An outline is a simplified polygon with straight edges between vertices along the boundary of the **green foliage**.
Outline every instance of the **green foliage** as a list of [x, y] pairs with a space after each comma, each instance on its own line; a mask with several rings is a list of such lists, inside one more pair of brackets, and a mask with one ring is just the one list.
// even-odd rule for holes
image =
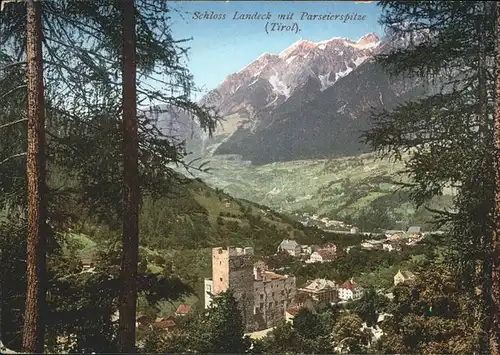
[[2, 341], [8, 348], [15, 349], [21, 348], [21, 339], [22, 339], [20, 327], [24, 312], [24, 304], [26, 288], [26, 266], [25, 262], [26, 248], [26, 240], [25, 236], [27, 232], [26, 223], [24, 220], [16, 218], [10, 218], [5, 222], [0, 222], [0, 283], [2, 304], [0, 305], [1, 309], [1, 324], [0, 328], [2, 332]]
[[[393, 73], [409, 77], [421, 84], [419, 88], [427, 93], [417, 100], [403, 104], [391, 111], [380, 111], [373, 116], [373, 128], [365, 134], [366, 142], [384, 157], [403, 162], [411, 180], [404, 185], [412, 200], [419, 205], [454, 188], [453, 210], [433, 209], [436, 224], [447, 227], [450, 231], [452, 252], [447, 258], [460, 273], [463, 291], [474, 295], [478, 286], [482, 291], [482, 297], [477, 301], [478, 311], [474, 314], [479, 318], [486, 319], [491, 316], [491, 275], [489, 239], [492, 234], [495, 182], [493, 132], [494, 105], [491, 104], [495, 85], [493, 73], [495, 50], [495, 12], [492, 2], [399, 2], [381, 1], [384, 10], [382, 20], [392, 38], [408, 38], [408, 45], [396, 47], [387, 55], [380, 57], [380, 61]], [[488, 352], [487, 339], [480, 341], [482, 352]], [[483, 325], [484, 335], [488, 334], [488, 320]], [[413, 334], [415, 342], [420, 338], [417, 334]]]
[[415, 281], [410, 284], [399, 284], [394, 291], [394, 299], [390, 309], [392, 316], [386, 319], [382, 324], [385, 333], [377, 344], [377, 350], [386, 353], [474, 353], [478, 351], [480, 325], [474, 320], [475, 304], [476, 300], [464, 294], [456, 275], [447, 267], [440, 265], [435, 265], [420, 274]]
[[293, 327], [290, 323], [287, 322], [274, 328], [265, 338], [258, 342], [257, 341], [258, 346], [256, 350], [263, 353], [276, 354], [288, 354], [295, 353], [300, 346], [299, 341], [297, 337], [296, 332]]
[[297, 332], [297, 333], [306, 338], [312, 339], [317, 336], [320, 332], [321, 325], [318, 321], [318, 317], [314, 314], [307, 308], [301, 308], [298, 313], [294, 316], [293, 323], [293, 327]]
[[241, 314], [236, 301], [229, 292], [219, 294], [214, 300], [212, 306], [197, 318], [190, 326], [187, 330], [187, 341], [189, 350], [202, 353], [243, 353], [247, 352], [250, 346], [250, 340], [244, 336], [244, 326]]
[[348, 307], [361, 318], [366, 323], [368, 327], [374, 326], [377, 322], [379, 314], [380, 314], [386, 311], [389, 304], [389, 299], [382, 295], [378, 294], [374, 288], [369, 288], [364, 290], [363, 295], [359, 300], [354, 300]]
[[158, 199], [148, 196], [144, 198], [141, 208], [140, 222], [141, 244], [156, 249], [190, 249], [234, 245], [253, 246], [257, 253], [269, 254], [274, 253], [279, 243], [284, 239], [294, 238], [299, 241], [316, 241], [320, 242], [327, 233], [316, 229], [305, 228], [299, 223], [284, 215], [269, 211], [264, 215], [262, 211], [268, 211], [266, 207], [241, 200], [233, 200], [230, 207], [226, 206], [224, 199], [219, 199], [217, 192], [201, 182], [194, 180], [184, 183], [173, 183], [177, 192]]
[[[359, 217], [360, 213], [369, 213], [374, 209], [386, 210], [391, 221], [405, 221], [404, 229], [409, 226], [405, 224], [427, 225], [426, 222], [432, 220], [432, 215], [423, 208], [415, 209], [407, 192], [398, 190], [398, 182], [408, 182], [408, 176], [402, 173], [404, 166], [403, 162], [392, 162], [381, 160], [374, 154], [364, 154], [359, 156], [339, 159], [297, 161], [283, 162], [259, 166], [248, 165], [236, 158], [228, 163], [229, 156], [211, 156], [209, 164], [212, 168], [209, 174], [194, 172], [195, 176], [199, 176], [211, 186], [217, 187], [222, 186], [233, 196], [246, 199], [276, 209], [282, 209], [288, 213], [305, 213], [322, 215], [331, 219], [340, 220], [356, 225], [363, 220]], [[450, 191], [445, 191], [445, 195], [435, 197], [427, 206], [432, 208], [450, 206]], [[277, 186], [281, 187], [278, 195], [267, 194]], [[396, 226], [380, 225], [376, 227], [392, 229]], [[295, 196], [292, 203], [288, 196]]]
[[323, 308], [319, 313], [313, 313], [307, 309], [303, 308], [294, 316], [292, 323], [286, 322], [277, 326], [254, 346], [254, 353], [267, 353], [271, 354], [282, 353], [288, 354], [293, 353], [307, 354], [316, 353], [333, 353], [333, 348], [332, 329], [339, 315], [339, 310], [335, 307]]
[[375, 204], [373, 207], [362, 210], [359, 215], [355, 224], [357, 226], [363, 231], [375, 232], [379, 232], [389, 228], [395, 225], [396, 219], [392, 218], [389, 214], [389, 208], [385, 208], [378, 204]]
[[367, 330], [362, 330], [362, 322], [361, 318], [353, 314], [348, 314], [341, 317], [333, 328], [333, 336], [335, 340], [335, 345], [340, 348], [342, 353], [352, 353], [359, 354], [366, 353], [371, 340], [371, 333]]
[[[330, 263], [320, 263], [306, 264], [294, 258], [284, 255], [279, 255], [266, 258], [266, 262], [276, 268], [283, 268], [284, 273], [295, 275], [297, 278], [297, 284], [300, 285], [308, 280], [319, 278], [324, 278], [337, 281], [345, 281], [353, 277], [357, 280], [363, 280], [367, 283], [361, 286], [368, 286], [372, 285], [381, 288], [392, 286], [393, 277], [399, 268], [417, 263], [415, 258], [421, 258], [423, 266], [437, 258], [441, 248], [434, 245], [421, 244], [410, 247], [403, 247], [402, 252], [391, 252], [379, 249], [367, 250], [357, 247], [353, 248], [347, 253], [342, 253], [337, 256], [334, 262]], [[380, 283], [375, 282], [377, 277], [383, 278]]]

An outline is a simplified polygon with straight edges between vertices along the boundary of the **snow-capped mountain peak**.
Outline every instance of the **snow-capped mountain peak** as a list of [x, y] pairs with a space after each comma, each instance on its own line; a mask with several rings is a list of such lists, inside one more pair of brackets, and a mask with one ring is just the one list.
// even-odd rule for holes
[[285, 58], [289, 56], [291, 54], [296, 51], [303, 50], [310, 50], [316, 47], [317, 44], [303, 39], [302, 39], [298, 41], [297, 41], [287, 48], [280, 53], [279, 56], [281, 58]]
[[379, 42], [379, 38], [376, 34], [372, 33], [371, 34], [367, 34], [361, 37], [357, 42], [359, 44], [369, 44], [367, 43], [375, 44]]
[[333, 85], [341, 78], [347, 75], [373, 54], [380, 42], [378, 38], [374, 33], [363, 35], [358, 41], [341, 37], [333, 37], [327, 40], [317, 42], [301, 39], [293, 43], [278, 54], [264, 53], [237, 72], [230, 75], [215, 89], [211, 91], [201, 99], [202, 103], [215, 106], [223, 116], [237, 115], [250, 119], [263, 109], [270, 110], [280, 105], [305, 85], [311, 85], [312, 89], [319, 91], [325, 90]]

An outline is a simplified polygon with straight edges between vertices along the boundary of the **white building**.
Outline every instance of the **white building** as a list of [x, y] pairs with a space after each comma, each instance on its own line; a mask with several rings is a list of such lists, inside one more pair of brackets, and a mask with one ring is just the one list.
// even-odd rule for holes
[[394, 250], [394, 248], [392, 244], [388, 243], [384, 243], [383, 246], [383, 250], [385, 250], [389, 251], [389, 252]]
[[389, 252], [394, 251], [401, 251], [402, 249], [401, 243], [393, 241], [389, 241], [382, 244], [383, 249], [389, 251]]
[[405, 283], [403, 282], [414, 280], [416, 276], [411, 272], [409, 271], [404, 271], [398, 270], [398, 272], [394, 277], [394, 286], [396, 286], [401, 283]]
[[306, 245], [301, 245], [301, 250], [303, 254], [307, 255], [311, 255], [313, 253], [312, 246]]
[[383, 240], [367, 240], [362, 243], [361, 242], [361, 247], [365, 249], [372, 249], [381, 247], [384, 242]]
[[355, 283], [353, 279], [351, 279], [340, 286], [338, 290], [339, 294], [339, 299], [343, 301], [356, 300], [362, 297], [363, 291], [361, 287]]
[[291, 255], [294, 256], [299, 256], [301, 253], [301, 247], [295, 240], [291, 240], [285, 239], [280, 244], [277, 251], [280, 252], [286, 252]]
[[321, 249], [311, 254], [308, 263], [319, 263], [332, 262], [335, 258], [335, 254], [332, 252], [328, 250]]
[[213, 282], [212, 278], [205, 278], [204, 281], [204, 291], [205, 289], [204, 296], [204, 300], [205, 308], [211, 307], [210, 306], [212, 302], [213, 288]]
[[401, 239], [405, 233], [404, 231], [398, 230], [387, 230], [385, 233], [386, 238], [391, 239]]

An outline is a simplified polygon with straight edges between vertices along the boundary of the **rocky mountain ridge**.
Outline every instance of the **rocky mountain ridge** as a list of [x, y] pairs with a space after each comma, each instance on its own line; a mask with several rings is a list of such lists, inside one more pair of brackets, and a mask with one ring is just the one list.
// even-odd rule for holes
[[375, 59], [376, 55], [386, 53], [395, 47], [408, 45], [406, 38], [379, 39], [375, 34], [366, 34], [356, 41], [338, 37], [316, 43], [305, 40], [299, 40], [278, 54], [264, 53], [239, 71], [230, 75], [215, 89], [210, 91], [200, 100], [199, 104], [211, 106], [218, 110], [223, 119], [213, 138], [209, 139], [198, 129], [194, 137], [185, 137], [202, 156], [233, 154], [241, 155], [244, 160], [250, 160], [255, 164], [294, 160], [331, 158], [357, 155], [369, 150], [360, 141], [360, 134], [371, 126], [370, 117], [373, 111], [381, 108], [388, 109], [423, 94], [421, 83], [401, 77], [392, 77]]
[[368, 34], [355, 41], [345, 38], [335, 37], [328, 40], [315, 43], [305, 40], [299, 40], [278, 54], [265, 53], [236, 73], [231, 74], [215, 89], [207, 93], [199, 103], [217, 107], [222, 116], [226, 119], [218, 133], [222, 136], [229, 136], [240, 127], [252, 128], [252, 124], [257, 116], [269, 115], [273, 109], [281, 105], [288, 99], [307, 85], [312, 80], [318, 83], [320, 92], [332, 86], [341, 78], [345, 76], [373, 55], [380, 44], [380, 39], [374, 34]]

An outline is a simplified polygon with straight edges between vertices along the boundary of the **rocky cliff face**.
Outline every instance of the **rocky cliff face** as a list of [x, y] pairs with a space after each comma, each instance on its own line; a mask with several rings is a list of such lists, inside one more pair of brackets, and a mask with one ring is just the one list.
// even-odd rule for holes
[[252, 129], [241, 127], [216, 149], [216, 154], [238, 154], [256, 164], [263, 164], [272, 162], [319, 158], [328, 158], [357, 155], [368, 150], [360, 141], [361, 133], [370, 127], [370, 115], [372, 110], [383, 107], [388, 109], [401, 102], [421, 94], [413, 83], [408, 83], [400, 79], [391, 79], [372, 58], [347, 76], [338, 80], [334, 85], [324, 91], [320, 91], [321, 87], [313, 78], [284, 103], [268, 114], [257, 116]]
[[360, 134], [370, 126], [370, 115], [374, 109], [391, 107], [421, 94], [418, 89], [419, 83], [390, 76], [374, 59], [375, 55], [386, 52], [397, 46], [406, 45], [405, 39], [380, 40], [375, 34], [367, 34], [356, 41], [338, 37], [316, 43], [304, 40], [298, 41], [278, 54], [265, 53], [236, 73], [231, 74], [215, 89], [205, 95], [199, 103], [215, 107], [224, 119], [213, 139], [209, 140], [200, 131], [198, 127], [194, 127], [195, 137], [185, 137], [205, 154], [237, 154], [257, 164], [302, 159], [337, 157], [360, 154], [368, 149], [360, 143]]
[[222, 115], [229, 118], [228, 122], [219, 133], [225, 136], [230, 135], [240, 127], [252, 123], [257, 116], [270, 112], [275, 108], [281, 105], [296, 93], [314, 81], [317, 91], [323, 91], [335, 84], [339, 79], [346, 76], [373, 54], [380, 42], [378, 37], [373, 34], [362, 36], [357, 42], [344, 38], [335, 38], [317, 43], [301, 40], [293, 44], [278, 54], [265, 53], [238, 72], [230, 75], [216, 88], [202, 98], [201, 103], [216, 106]]

